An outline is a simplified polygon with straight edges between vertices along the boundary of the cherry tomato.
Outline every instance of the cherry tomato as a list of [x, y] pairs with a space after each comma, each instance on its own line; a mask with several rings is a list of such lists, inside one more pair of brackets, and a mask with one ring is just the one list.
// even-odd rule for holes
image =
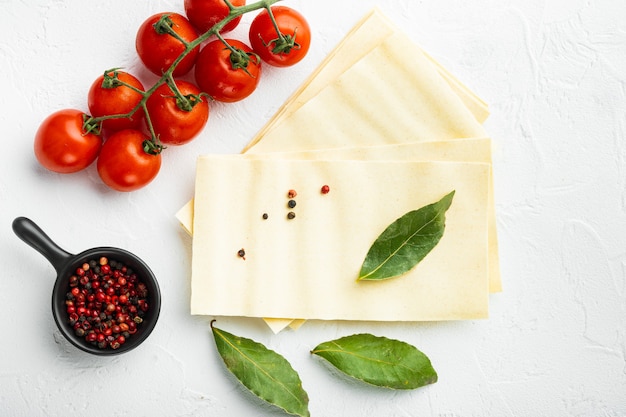
[[283, 6], [275, 6], [270, 8], [282, 36], [278, 35], [266, 8], [253, 19], [249, 31], [249, 40], [254, 51], [260, 56], [262, 60], [273, 66], [284, 67], [294, 65], [303, 59], [309, 50], [311, 39], [311, 32], [307, 20], [296, 10]]
[[[198, 37], [198, 33], [185, 17], [176, 13], [159, 13], [148, 18], [139, 28], [136, 38], [136, 49], [139, 56], [146, 67], [155, 74], [160, 75], [167, 70], [186, 48], [185, 44], [167, 31], [172, 30], [188, 43], [193, 41]], [[192, 68], [199, 50], [199, 46], [182, 59], [173, 72], [173, 75], [178, 76], [188, 73]]]
[[147, 153], [144, 149], [144, 144], [149, 138], [139, 130], [127, 129], [116, 132], [109, 137], [103, 145], [97, 161], [98, 174], [104, 183], [114, 190], [127, 192], [136, 190], [150, 183], [157, 175], [161, 166], [161, 153], [155, 155]]
[[90, 165], [97, 157], [102, 145], [102, 138], [96, 133], [86, 133], [83, 129], [85, 114], [79, 110], [71, 109], [64, 109], [56, 112], [47, 117], [40, 126], [35, 136], [34, 147], [34, 152], [37, 159], [42, 166], [52, 171], [60, 173], [71, 173], [79, 171]]
[[[185, 0], [184, 5], [185, 11], [188, 19], [200, 33], [204, 33], [228, 16], [230, 9], [224, 0]], [[226, 24], [220, 32], [223, 34], [235, 29], [241, 20], [241, 15]], [[231, 0], [230, 3], [236, 7], [245, 6], [246, 0]]]
[[201, 51], [198, 56], [195, 69], [195, 80], [201, 90], [207, 93], [217, 101], [228, 102], [236, 102], [249, 96], [257, 87], [261, 74], [261, 61], [249, 46], [240, 41], [232, 39], [225, 39], [232, 48], [236, 49], [236, 53], [231, 53], [231, 49], [227, 47], [219, 40], [210, 41]]
[[[138, 91], [144, 91], [143, 85], [137, 78], [130, 74], [122, 71], [113, 70], [102, 75], [95, 80], [88, 93], [88, 105], [90, 113], [94, 117], [98, 117], [110, 115], [127, 114], [137, 106], [144, 96]], [[102, 121], [102, 128], [111, 131], [116, 131], [129, 128], [135, 128], [139, 127], [144, 115], [143, 111], [140, 109], [135, 112], [131, 118], [115, 118]], [[129, 86], [135, 87], [135, 90]]]
[[169, 85], [164, 84], [157, 88], [147, 101], [146, 105], [155, 133], [163, 144], [180, 145], [191, 141], [206, 125], [209, 115], [209, 107], [207, 98], [200, 97], [201, 90], [192, 83], [177, 79], [176, 84], [181, 94], [187, 99], [186, 103], [176, 97]]

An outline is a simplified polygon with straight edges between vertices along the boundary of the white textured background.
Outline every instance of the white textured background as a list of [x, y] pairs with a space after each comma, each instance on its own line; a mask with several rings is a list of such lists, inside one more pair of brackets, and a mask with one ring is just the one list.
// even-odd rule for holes
[[[148, 80], [134, 52], [135, 30], [146, 17], [159, 11], [183, 11], [183, 1], [0, 0], [1, 159], [0, 167], [0, 416], [282, 416], [250, 395], [226, 372], [216, 353], [209, 329], [209, 320], [188, 315], [190, 244], [173, 215], [192, 195], [195, 156], [208, 152], [237, 153], [363, 14], [375, 6], [488, 102], [493, 113], [485, 126], [493, 137], [496, 193], [504, 292], [491, 297], [491, 318], [483, 321], [418, 324], [333, 323], [309, 322], [302, 329], [273, 335], [260, 320], [219, 319], [221, 328], [257, 340], [284, 355], [301, 374], [313, 416], [626, 416], [626, 3], [620, 0], [334, 1], [286, 0], [308, 17], [315, 37], [309, 57], [292, 69], [267, 69], [258, 91], [244, 103], [214, 106], [204, 135], [185, 147], [167, 150], [159, 178], [146, 189], [122, 195], [102, 187], [93, 166], [86, 172], [67, 177], [39, 168], [32, 153], [33, 136], [41, 120], [55, 110], [68, 107], [86, 109], [86, 93], [92, 81], [107, 68], [122, 66]], [[12, 235], [11, 220], [20, 215], [30, 216], [64, 248], [75, 253], [94, 246], [109, 245], [127, 248], [146, 260], [158, 274], [163, 294], [163, 308], [158, 326], [142, 347], [116, 358], [93, 357], [76, 350], [59, 335], [52, 318], [49, 300], [55, 272], [43, 257]], [[405, 340], [429, 354], [439, 374], [439, 383], [407, 393], [364, 387], [337, 376], [307, 352], [321, 341], [363, 331]], [[246, 17], [235, 34], [245, 39], [250, 20]]]

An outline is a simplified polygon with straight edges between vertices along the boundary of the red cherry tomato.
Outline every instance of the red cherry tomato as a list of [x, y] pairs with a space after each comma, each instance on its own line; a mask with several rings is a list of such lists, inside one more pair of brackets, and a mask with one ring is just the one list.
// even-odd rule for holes
[[[147, 101], [146, 105], [155, 133], [163, 144], [180, 145], [191, 141], [206, 125], [209, 115], [209, 107], [207, 98], [200, 97], [201, 90], [192, 83], [177, 79], [176, 84], [181, 94], [187, 99], [186, 103], [181, 102], [168, 85], [164, 84], [157, 88]], [[186, 106], [188, 108], [180, 108]]]
[[127, 129], [112, 134], [103, 145], [97, 161], [98, 174], [104, 183], [114, 190], [126, 192], [137, 190], [151, 182], [157, 175], [161, 166], [161, 153], [155, 155], [147, 153], [144, 149], [144, 144], [149, 138], [139, 130]]
[[[136, 49], [139, 56], [146, 67], [155, 74], [160, 75], [167, 70], [186, 48], [185, 44], [166, 31], [170, 29], [187, 42], [193, 42], [199, 35], [189, 21], [182, 15], [175, 13], [159, 13], [147, 19], [139, 28], [136, 38]], [[200, 47], [196, 47], [181, 60], [173, 72], [174, 76], [184, 75], [192, 69]]]
[[252, 21], [249, 31], [249, 40], [254, 51], [260, 56], [262, 60], [273, 66], [284, 67], [294, 65], [303, 59], [309, 50], [311, 39], [311, 32], [307, 20], [296, 10], [283, 6], [275, 6], [270, 8], [282, 36], [278, 36], [267, 9], [262, 10]]
[[[228, 16], [230, 9], [224, 0], [185, 0], [184, 5], [185, 11], [188, 19], [200, 33], [204, 33]], [[241, 15], [226, 24], [220, 32], [223, 34], [233, 30], [240, 23]], [[245, 6], [246, 0], [231, 0], [230, 3], [236, 7]]]
[[37, 159], [42, 166], [52, 171], [60, 173], [71, 173], [79, 171], [90, 165], [97, 157], [102, 145], [102, 140], [100, 136], [94, 133], [85, 133], [83, 129], [85, 113], [74, 109], [64, 109], [56, 112], [47, 117], [39, 127], [35, 137], [34, 146], [34, 152]]
[[[97, 78], [92, 85], [88, 93], [88, 105], [90, 113], [94, 117], [122, 114], [127, 114], [137, 106], [143, 97], [140, 91], [145, 91], [142, 83], [134, 76], [126, 72], [114, 70], [106, 73], [106, 80], [104, 74]], [[139, 127], [144, 115], [141, 108], [133, 114], [131, 118], [116, 118], [104, 120], [102, 124], [103, 129], [114, 131]]]
[[198, 56], [195, 69], [195, 80], [201, 90], [207, 93], [217, 101], [228, 102], [236, 102], [249, 96], [257, 87], [261, 74], [261, 61], [249, 46], [240, 41], [232, 39], [226, 39], [227, 43], [236, 50], [235, 54], [219, 40], [211, 41], [203, 48]]

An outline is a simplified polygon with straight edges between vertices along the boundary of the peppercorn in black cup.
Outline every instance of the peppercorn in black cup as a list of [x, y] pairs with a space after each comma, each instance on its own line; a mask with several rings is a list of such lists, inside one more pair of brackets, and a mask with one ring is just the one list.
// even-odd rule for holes
[[100, 247], [87, 250], [77, 255], [73, 255], [60, 248], [32, 221], [22, 216], [13, 220], [13, 229], [16, 235], [47, 258], [56, 270], [57, 275], [52, 294], [52, 310], [54, 319], [59, 329], [66, 339], [79, 349], [97, 355], [116, 355], [133, 349], [139, 345], [150, 335], [156, 324], [160, 312], [161, 296], [157, 280], [148, 265], [135, 255], [123, 249], [111, 247]]

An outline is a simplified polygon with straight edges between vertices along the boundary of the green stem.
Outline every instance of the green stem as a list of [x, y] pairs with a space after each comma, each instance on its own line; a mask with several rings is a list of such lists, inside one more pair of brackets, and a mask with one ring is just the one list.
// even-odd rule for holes
[[278, 25], [270, 6], [267, 9], [269, 17], [276, 33], [278, 38], [273, 39], [266, 43], [264, 39], [261, 38], [261, 40], [265, 46], [272, 46], [272, 53], [280, 55], [281, 54], [288, 54], [293, 49], [300, 49], [301, 45], [296, 42], [296, 36], [297, 28], [298, 27], [294, 28], [293, 34], [283, 34], [280, 29]]
[[234, 53], [238, 53], [238, 50], [236, 49], [225, 40], [221, 34], [219, 32], [214, 35], [226, 46], [224, 47], [228, 48], [231, 52], [231, 54]]
[[224, 0], [224, 2], [228, 7], [231, 11], [236, 7], [231, 3], [231, 1], [229, 0]]
[[144, 146], [144, 150], [148, 153], [152, 153], [156, 151], [160, 153], [164, 148], [161, 143], [160, 140], [156, 134], [148, 111], [145, 102], [141, 102], [140, 105], [143, 110], [150, 134], [151, 139], [150, 140], [150, 144]]
[[274, 28], [276, 32], [280, 43], [282, 43], [286, 42], [285, 38], [281, 32], [279, 27], [274, 16], [270, 6], [266, 7], [270, 19]]
[[180, 90], [174, 79], [171, 75], [166, 79], [166, 83], [172, 91], [176, 100], [177, 107], [184, 111], [191, 111], [194, 105]]
[[167, 34], [173, 37], [182, 43], [187, 46], [189, 42], [188, 42], [177, 33], [173, 28], [173, 23], [169, 17], [169, 14], [165, 14], [153, 25], [154, 29], [160, 34]]

